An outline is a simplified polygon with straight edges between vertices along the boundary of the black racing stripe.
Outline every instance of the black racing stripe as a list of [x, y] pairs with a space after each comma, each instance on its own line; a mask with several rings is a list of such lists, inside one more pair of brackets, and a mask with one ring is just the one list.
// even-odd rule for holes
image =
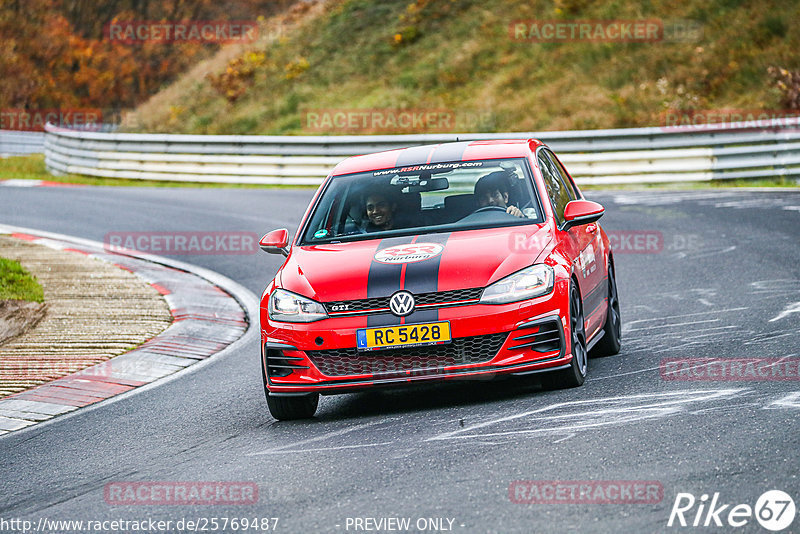
[[458, 143], [450, 143], [438, 146], [434, 152], [430, 163], [440, 163], [457, 161], [461, 161], [466, 148], [471, 142], [460, 142]]
[[[374, 257], [369, 268], [367, 287], [367, 298], [384, 297], [390, 296], [401, 288], [401, 276], [403, 264], [387, 264], [376, 261]], [[367, 319], [367, 327], [382, 326], [400, 324], [400, 318], [389, 313], [369, 315]], [[375, 252], [397, 245], [410, 244], [413, 240], [414, 236], [407, 236], [382, 239]]]
[[[433, 258], [419, 262], [407, 264], [404, 281], [404, 289], [416, 294], [438, 291], [438, 280], [442, 254]], [[416, 311], [406, 317], [406, 323], [413, 323], [435, 321], [440, 317], [437, 309]], [[435, 243], [445, 245], [450, 235], [448, 232], [443, 234], [434, 234], [418, 238], [415, 244], [422, 243]]]
[[428, 158], [432, 151], [431, 146], [420, 146], [416, 147], [412, 147], [405, 149], [400, 153], [394, 167], [399, 167], [422, 164], [426, 163]]

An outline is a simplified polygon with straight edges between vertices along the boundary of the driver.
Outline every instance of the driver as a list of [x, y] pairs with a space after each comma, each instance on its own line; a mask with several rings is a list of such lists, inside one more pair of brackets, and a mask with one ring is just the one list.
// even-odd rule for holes
[[366, 232], [374, 232], [394, 229], [397, 225], [395, 218], [395, 214], [397, 210], [397, 202], [393, 191], [387, 186], [375, 186], [367, 191], [364, 198], [364, 202], [367, 219]]
[[480, 208], [494, 206], [505, 209], [508, 214], [518, 217], [525, 217], [522, 211], [515, 205], [509, 204], [510, 198], [510, 186], [508, 174], [504, 171], [497, 171], [483, 176], [475, 183], [474, 194], [477, 203]]

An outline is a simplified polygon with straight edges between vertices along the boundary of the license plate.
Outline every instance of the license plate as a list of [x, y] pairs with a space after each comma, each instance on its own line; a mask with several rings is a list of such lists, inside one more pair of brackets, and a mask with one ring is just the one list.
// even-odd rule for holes
[[442, 344], [451, 342], [450, 322], [446, 321], [438, 322], [364, 329], [357, 330], [357, 346], [358, 350], [364, 351], [402, 347], [409, 347]]

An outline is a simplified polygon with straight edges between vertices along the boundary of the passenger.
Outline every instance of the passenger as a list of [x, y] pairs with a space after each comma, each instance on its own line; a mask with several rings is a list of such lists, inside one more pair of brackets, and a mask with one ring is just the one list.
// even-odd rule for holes
[[502, 208], [509, 214], [518, 217], [525, 217], [522, 211], [511, 202], [511, 184], [509, 174], [505, 171], [496, 171], [481, 177], [475, 184], [474, 193], [477, 205], [481, 208], [490, 206], [494, 206]]
[[397, 209], [397, 202], [395, 198], [394, 192], [389, 186], [370, 188], [366, 193], [364, 198], [365, 208], [367, 219], [366, 232], [374, 232], [395, 229], [397, 225], [395, 216]]

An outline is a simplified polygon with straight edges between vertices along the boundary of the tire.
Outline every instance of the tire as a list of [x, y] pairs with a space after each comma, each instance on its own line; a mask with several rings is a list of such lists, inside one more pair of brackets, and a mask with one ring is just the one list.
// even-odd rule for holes
[[311, 418], [315, 413], [317, 409], [319, 400], [319, 394], [315, 393], [310, 395], [300, 396], [280, 397], [267, 395], [267, 401], [270, 412], [273, 417], [278, 420], [291, 420]]
[[613, 264], [609, 263], [608, 278], [608, 304], [606, 320], [603, 327], [604, 335], [593, 348], [591, 354], [592, 357], [600, 357], [611, 356], [619, 353], [621, 346], [621, 323], [619, 301], [614, 269]]
[[265, 395], [270, 413], [276, 420], [290, 420], [311, 418], [315, 414], [319, 401], [319, 394], [316, 393], [303, 396], [289, 397], [282, 397], [270, 396], [267, 386], [267, 380], [263, 358], [261, 364], [262, 378]]
[[571, 348], [573, 356], [569, 368], [548, 374], [543, 376], [543, 386], [548, 389], [562, 389], [582, 386], [585, 381], [588, 368], [588, 354], [586, 348], [586, 338], [582, 303], [578, 289], [573, 280], [570, 285], [570, 328]]

